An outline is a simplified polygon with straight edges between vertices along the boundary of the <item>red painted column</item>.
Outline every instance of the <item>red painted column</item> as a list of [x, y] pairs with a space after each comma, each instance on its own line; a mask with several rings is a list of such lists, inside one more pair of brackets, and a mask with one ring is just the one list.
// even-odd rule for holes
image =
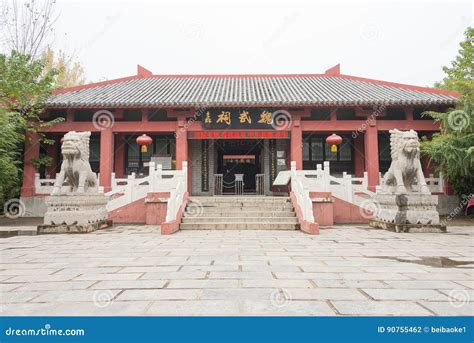
[[68, 109], [66, 112], [66, 121], [69, 122], [74, 122], [74, 114], [73, 110]]
[[291, 142], [290, 140], [291, 145], [290, 149], [291, 153], [291, 161], [296, 161], [296, 169], [301, 170], [303, 166], [302, 145], [302, 131], [301, 122], [299, 117], [297, 118], [293, 117], [291, 129]]
[[175, 132], [176, 142], [176, 170], [182, 170], [182, 161], [188, 161], [188, 155], [187, 132], [187, 128], [185, 127], [186, 121], [185, 116], [178, 116], [176, 134]]
[[371, 122], [367, 128], [365, 135], [365, 167], [368, 174], [368, 187], [370, 191], [375, 191], [377, 185], [379, 185], [379, 168], [378, 145], [378, 131], [375, 122], [373, 123]]
[[48, 156], [52, 158], [51, 163], [51, 165], [47, 167], [46, 172], [51, 178], [54, 178], [56, 173], [58, 161], [57, 157], [58, 155], [58, 149], [60, 144], [61, 143], [56, 140], [56, 138], [52, 138], [55, 140], [53, 144], [49, 145], [46, 146]]
[[[192, 191], [192, 170], [193, 160], [192, 149], [190, 144], [188, 144], [188, 167], [187, 174], [188, 178], [187, 183], [187, 190], [190, 195], [191, 195]], [[198, 163], [198, 161], [195, 162]]]
[[113, 144], [113, 135], [112, 128], [107, 128], [102, 130], [100, 134], [100, 177], [99, 184], [104, 187], [104, 192], [107, 192], [111, 190], [111, 182], [113, 166], [114, 157]]
[[35, 177], [36, 169], [31, 160], [38, 158], [40, 150], [39, 136], [37, 133], [29, 132], [25, 132], [25, 143], [23, 175], [23, 182], [20, 193], [21, 193], [21, 197], [31, 197], [35, 195]]
[[362, 177], [364, 172], [364, 135], [360, 134], [355, 138], [354, 139], [354, 150], [355, 176], [358, 177]]
[[126, 143], [123, 134], [115, 134], [114, 137], [114, 171], [117, 178], [122, 178], [124, 177], [125, 165], [125, 156], [126, 150], [125, 152]]

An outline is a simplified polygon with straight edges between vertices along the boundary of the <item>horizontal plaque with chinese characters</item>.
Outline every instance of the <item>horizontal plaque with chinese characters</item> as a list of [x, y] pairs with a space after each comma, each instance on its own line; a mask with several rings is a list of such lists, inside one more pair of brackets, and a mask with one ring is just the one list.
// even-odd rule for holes
[[205, 129], [259, 129], [259, 130], [263, 129], [274, 130], [276, 125], [273, 125], [273, 113], [277, 110], [273, 109], [254, 108], [240, 109], [232, 108], [230, 109], [207, 109], [202, 115], [202, 127]]
[[241, 131], [229, 130], [219, 131], [188, 131], [188, 139], [290, 139], [290, 131], [253, 131]]

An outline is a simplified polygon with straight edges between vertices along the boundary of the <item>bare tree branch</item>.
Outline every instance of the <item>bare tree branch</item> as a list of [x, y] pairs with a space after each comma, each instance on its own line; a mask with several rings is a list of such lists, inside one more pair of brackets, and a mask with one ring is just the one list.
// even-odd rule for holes
[[0, 12], [0, 27], [2, 28], [1, 41], [5, 48], [17, 51], [20, 53], [29, 55], [33, 58], [37, 58], [47, 47], [52, 39], [52, 35], [53, 27], [58, 17], [55, 13], [55, 8], [56, 0], [12, 0], [8, 2], [5, 0]]

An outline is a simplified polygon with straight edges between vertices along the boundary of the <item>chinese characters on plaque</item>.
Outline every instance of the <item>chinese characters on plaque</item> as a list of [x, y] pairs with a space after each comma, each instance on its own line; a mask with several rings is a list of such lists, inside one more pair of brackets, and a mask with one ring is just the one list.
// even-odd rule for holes
[[274, 130], [273, 119], [273, 115], [274, 110], [258, 108], [252, 108], [248, 109], [210, 109], [206, 111], [202, 117], [202, 125], [204, 129], [263, 129]]

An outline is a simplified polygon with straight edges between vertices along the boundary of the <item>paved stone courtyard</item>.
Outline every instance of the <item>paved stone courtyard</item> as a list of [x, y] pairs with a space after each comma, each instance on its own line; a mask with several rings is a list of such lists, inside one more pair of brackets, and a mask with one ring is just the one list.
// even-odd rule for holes
[[474, 281], [474, 232], [471, 227], [449, 227], [448, 234], [399, 234], [357, 226], [341, 226], [321, 231], [320, 236], [312, 236], [296, 231], [182, 231], [170, 236], [161, 236], [157, 226], [117, 226], [111, 229], [83, 235], [60, 235], [22, 236], [0, 239], [1, 314], [6, 315], [317, 315], [322, 316], [345, 315], [473, 315]]

